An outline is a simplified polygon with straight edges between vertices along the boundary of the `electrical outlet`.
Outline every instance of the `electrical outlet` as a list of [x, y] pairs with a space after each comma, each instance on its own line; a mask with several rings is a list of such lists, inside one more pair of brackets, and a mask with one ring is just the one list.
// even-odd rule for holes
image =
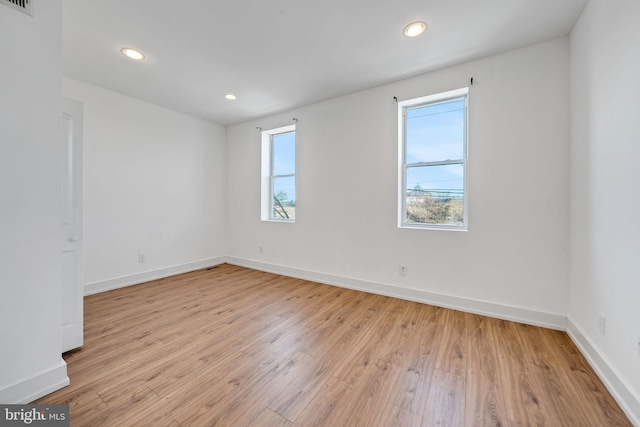
[[599, 314], [599, 321], [598, 328], [601, 333], [601, 334], [606, 335], [606, 318], [603, 314]]
[[258, 249], [259, 254], [263, 254], [263, 247], [261, 246], [259, 246]]
[[145, 261], [145, 255], [143, 254], [138, 254], [138, 262], [141, 263]]
[[399, 274], [405, 276], [407, 275], [407, 266], [405, 265], [399, 265]]

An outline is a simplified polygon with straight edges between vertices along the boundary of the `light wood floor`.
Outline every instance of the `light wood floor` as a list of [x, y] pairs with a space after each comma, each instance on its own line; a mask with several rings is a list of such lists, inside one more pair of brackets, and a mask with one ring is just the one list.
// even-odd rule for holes
[[37, 403], [69, 403], [72, 426], [330, 426], [631, 426], [627, 418], [565, 333], [270, 274], [226, 265], [85, 297], [85, 346], [65, 356], [72, 385], [41, 399]]

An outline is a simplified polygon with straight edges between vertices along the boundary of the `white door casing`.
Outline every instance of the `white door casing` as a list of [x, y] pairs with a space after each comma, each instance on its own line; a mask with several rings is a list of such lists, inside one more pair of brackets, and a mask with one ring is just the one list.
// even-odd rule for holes
[[63, 102], [63, 177], [62, 248], [63, 277], [62, 304], [62, 353], [83, 346], [83, 251], [82, 224], [83, 202], [83, 173], [82, 155], [83, 135], [83, 103], [65, 98]]

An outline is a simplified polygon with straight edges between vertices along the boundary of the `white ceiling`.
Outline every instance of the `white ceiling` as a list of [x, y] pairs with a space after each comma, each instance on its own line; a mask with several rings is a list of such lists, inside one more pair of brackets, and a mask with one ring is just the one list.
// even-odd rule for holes
[[[151, 0], [63, 0], [63, 45], [64, 75], [224, 125], [236, 123], [372, 87], [447, 66], [568, 34], [588, 0], [193, 0], [189, 1]], [[425, 21], [429, 27], [426, 33], [415, 39], [404, 38], [402, 31], [407, 24], [417, 20]], [[144, 52], [146, 59], [140, 62], [130, 61], [119, 52], [122, 47], [134, 47]], [[230, 92], [239, 96], [236, 101], [225, 101], [224, 95]]]

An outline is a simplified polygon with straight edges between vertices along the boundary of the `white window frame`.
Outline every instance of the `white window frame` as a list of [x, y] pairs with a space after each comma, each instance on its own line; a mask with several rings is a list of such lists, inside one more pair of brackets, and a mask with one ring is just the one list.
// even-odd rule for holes
[[[273, 216], [273, 181], [277, 178], [293, 177], [295, 178], [296, 174], [280, 175], [276, 176], [272, 175], [273, 167], [273, 136], [296, 131], [296, 125], [289, 125], [283, 127], [262, 131], [261, 150], [261, 220], [264, 221], [294, 223], [296, 218], [277, 218]], [[297, 161], [296, 163], [296, 173], [297, 171]], [[294, 194], [294, 200], [296, 195]]]
[[[468, 231], [468, 145], [468, 99], [469, 87], [444, 92], [398, 102], [398, 228], [404, 228], [463, 231]], [[456, 99], [464, 99], [465, 114], [463, 144], [463, 159], [448, 160], [433, 162], [423, 162], [411, 164], [406, 164], [406, 110], [421, 106], [451, 101]], [[406, 222], [406, 173], [408, 167], [448, 165], [446, 164], [462, 164], [463, 170], [463, 225], [411, 223]]]

